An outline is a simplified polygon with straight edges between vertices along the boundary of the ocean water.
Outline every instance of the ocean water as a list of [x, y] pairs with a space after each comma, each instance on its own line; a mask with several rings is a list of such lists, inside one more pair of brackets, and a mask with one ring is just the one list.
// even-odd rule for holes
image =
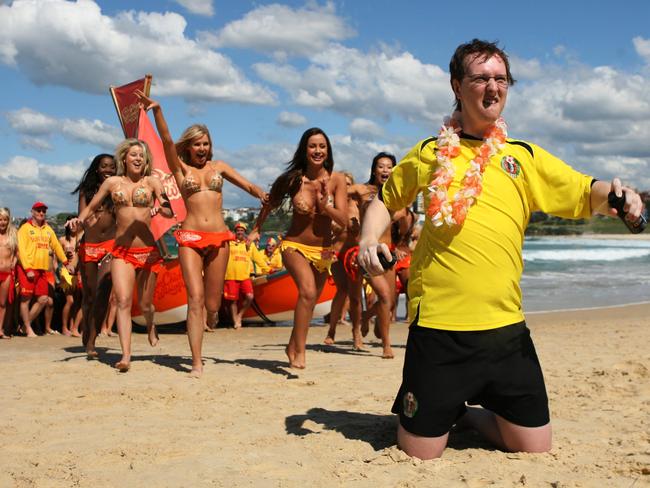
[[524, 245], [524, 271], [521, 282], [525, 312], [544, 311], [619, 305], [646, 301], [650, 301], [650, 241], [609, 239], [605, 237], [596, 239], [588, 238], [573, 238], [539, 237], [526, 239]]

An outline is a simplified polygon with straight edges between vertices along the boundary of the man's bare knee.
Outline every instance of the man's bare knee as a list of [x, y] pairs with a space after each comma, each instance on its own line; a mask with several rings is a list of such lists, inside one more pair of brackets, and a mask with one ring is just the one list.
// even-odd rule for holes
[[503, 441], [507, 450], [514, 452], [520, 452], [541, 453], [550, 451], [552, 447], [552, 429], [550, 423], [539, 427], [525, 427], [514, 424], [497, 415], [496, 418]]
[[398, 425], [397, 438], [398, 447], [410, 456], [425, 460], [433, 459], [441, 457], [447, 445], [448, 433], [438, 437], [425, 437], [410, 433], [400, 425]]

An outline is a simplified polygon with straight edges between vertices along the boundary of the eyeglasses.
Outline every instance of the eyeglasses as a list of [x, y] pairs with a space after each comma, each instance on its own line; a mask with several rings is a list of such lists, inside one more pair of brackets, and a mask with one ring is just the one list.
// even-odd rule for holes
[[482, 75], [475, 75], [471, 76], [467, 76], [471, 84], [481, 87], [486, 86], [490, 80], [494, 80], [499, 88], [508, 88], [509, 84], [507, 76], [503, 75], [492, 76]]
[[47, 209], [41, 208], [36, 208], [38, 209], [33, 209], [35, 212], [40, 213], [46, 213], [47, 211]]

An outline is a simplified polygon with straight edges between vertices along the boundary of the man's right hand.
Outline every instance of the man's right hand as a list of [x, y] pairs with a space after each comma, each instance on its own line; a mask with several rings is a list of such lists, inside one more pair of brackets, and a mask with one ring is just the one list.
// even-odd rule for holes
[[29, 270], [25, 272], [27, 278], [31, 281], [33, 281], [35, 274], [32, 270]]
[[359, 247], [359, 251], [357, 259], [359, 265], [370, 275], [375, 276], [383, 274], [385, 271], [379, 260], [378, 253], [380, 252], [385, 256], [388, 261], [392, 261], [390, 250], [386, 244], [374, 242], [360, 242]]

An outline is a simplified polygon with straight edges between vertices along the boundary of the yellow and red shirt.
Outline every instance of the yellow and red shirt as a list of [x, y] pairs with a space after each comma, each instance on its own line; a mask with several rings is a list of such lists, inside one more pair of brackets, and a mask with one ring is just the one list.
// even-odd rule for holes
[[[532, 212], [538, 210], [566, 218], [585, 218], [591, 216], [590, 199], [592, 178], [576, 171], [562, 161], [536, 145], [509, 139], [504, 148], [492, 157], [483, 177], [483, 190], [476, 203], [469, 210], [467, 218], [461, 227], [443, 225], [435, 228], [427, 217], [419, 240], [411, 258], [409, 286], [409, 317], [413, 320], [417, 313], [419, 326], [448, 330], [471, 331], [492, 329], [523, 321], [521, 289], [519, 283], [523, 268], [522, 250], [525, 230]], [[425, 211], [430, 201], [428, 189], [437, 166], [435, 138], [419, 142], [397, 165], [382, 190], [382, 198], [387, 208], [396, 211], [412, 203], [419, 192], [423, 192]], [[460, 155], [453, 159], [455, 174], [447, 195], [452, 200], [469, 165], [482, 141], [462, 136]]]
[[225, 280], [231, 280], [242, 281], [249, 278], [253, 270], [253, 262], [251, 256], [251, 249], [256, 246], [252, 245], [248, 249], [246, 241], [238, 241], [230, 241], [230, 253], [225, 276]]
[[18, 248], [20, 264], [26, 270], [30, 269], [37, 270], [48, 270], [50, 267], [50, 258], [49, 253], [51, 248], [55, 252], [59, 261], [63, 263], [67, 263], [67, 258], [63, 249], [53, 229], [46, 223], [40, 227], [33, 224], [32, 220], [30, 219], [18, 229], [17, 235], [18, 239]]

